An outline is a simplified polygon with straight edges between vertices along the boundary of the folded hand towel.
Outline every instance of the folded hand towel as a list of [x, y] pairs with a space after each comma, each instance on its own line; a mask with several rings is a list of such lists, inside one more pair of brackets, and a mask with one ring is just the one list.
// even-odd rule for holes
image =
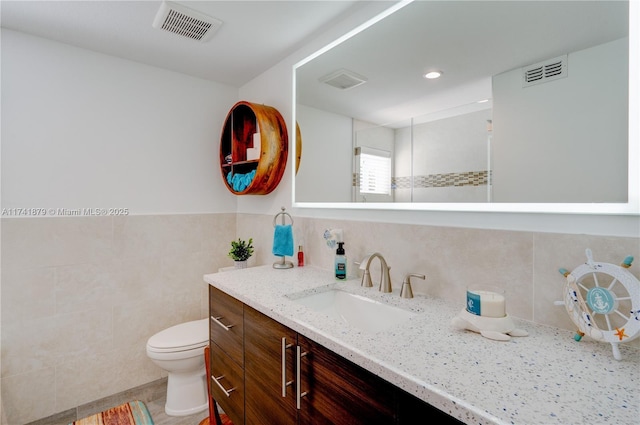
[[293, 243], [293, 234], [291, 225], [275, 225], [274, 239], [272, 253], [277, 256], [292, 256], [294, 252]]

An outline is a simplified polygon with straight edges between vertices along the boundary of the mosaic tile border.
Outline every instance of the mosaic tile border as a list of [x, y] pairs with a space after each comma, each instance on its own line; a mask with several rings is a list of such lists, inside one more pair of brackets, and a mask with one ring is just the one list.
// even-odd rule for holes
[[[489, 181], [489, 170], [474, 171], [455, 173], [432, 174], [426, 175], [421, 175], [413, 177], [413, 188], [454, 187], [471, 186], [480, 186], [487, 185]], [[412, 176], [405, 176], [403, 177], [392, 177], [392, 189], [411, 189]], [[357, 173], [353, 173], [352, 186], [359, 187], [359, 177]]]
[[[473, 171], [457, 173], [434, 174], [417, 176], [413, 177], [414, 188], [451, 187], [474, 186], [482, 186], [488, 184], [489, 176], [489, 172], [485, 170], [483, 171]], [[397, 177], [392, 179], [392, 184], [395, 189], [406, 189], [411, 188], [411, 176], [407, 177]]]

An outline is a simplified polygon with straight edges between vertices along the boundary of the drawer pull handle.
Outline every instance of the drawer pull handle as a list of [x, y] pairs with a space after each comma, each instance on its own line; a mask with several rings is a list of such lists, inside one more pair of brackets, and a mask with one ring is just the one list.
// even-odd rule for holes
[[307, 352], [301, 352], [301, 348], [299, 345], [295, 348], [297, 349], [296, 364], [296, 406], [299, 411], [301, 408], [301, 398], [307, 395], [309, 391], [301, 392], [301, 358], [307, 355]]
[[225, 389], [222, 384], [218, 381], [224, 378], [224, 375], [222, 375], [218, 377], [217, 378], [212, 375], [211, 377], [212, 379], [226, 396], [226, 397], [230, 397], [231, 394], [229, 394], [235, 390], [235, 387], [228, 390]]
[[282, 337], [281, 344], [282, 342], [281, 349], [281, 363], [282, 393], [282, 397], [286, 397], [286, 387], [292, 385], [294, 381], [293, 380], [287, 381], [286, 378], [286, 350], [292, 347], [294, 344], [286, 344], [286, 337]]
[[235, 325], [226, 325], [219, 320], [222, 319], [222, 316], [217, 317], [211, 316], [211, 320], [213, 321], [227, 331], [228, 331]]

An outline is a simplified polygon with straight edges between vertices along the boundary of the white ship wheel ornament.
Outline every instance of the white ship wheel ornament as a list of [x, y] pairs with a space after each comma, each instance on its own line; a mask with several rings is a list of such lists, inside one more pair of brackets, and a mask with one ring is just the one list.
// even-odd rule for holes
[[597, 341], [611, 343], [613, 356], [616, 360], [621, 360], [621, 356], [618, 343], [631, 341], [640, 335], [640, 283], [636, 277], [627, 270], [633, 261], [633, 256], [626, 257], [620, 266], [608, 263], [593, 262], [591, 249], [586, 250], [587, 261], [570, 272], [565, 269], [558, 270], [566, 277], [566, 284], [563, 289], [564, 301], [558, 301], [555, 305], [564, 305], [570, 317], [579, 329], [574, 338], [577, 342], [585, 335]]

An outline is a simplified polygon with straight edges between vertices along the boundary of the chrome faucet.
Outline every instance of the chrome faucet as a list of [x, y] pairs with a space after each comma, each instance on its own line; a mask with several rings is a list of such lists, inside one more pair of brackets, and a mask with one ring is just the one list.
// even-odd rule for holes
[[379, 258], [381, 266], [381, 277], [379, 287], [380, 292], [392, 292], [392, 288], [389, 270], [390, 270], [385, 260], [381, 254], [376, 252], [367, 257], [363, 260], [363, 264], [366, 259], [366, 265], [364, 269], [363, 278], [362, 276], [361, 286], [366, 287], [373, 287], [370, 274], [369, 269], [371, 262], [375, 257]]

